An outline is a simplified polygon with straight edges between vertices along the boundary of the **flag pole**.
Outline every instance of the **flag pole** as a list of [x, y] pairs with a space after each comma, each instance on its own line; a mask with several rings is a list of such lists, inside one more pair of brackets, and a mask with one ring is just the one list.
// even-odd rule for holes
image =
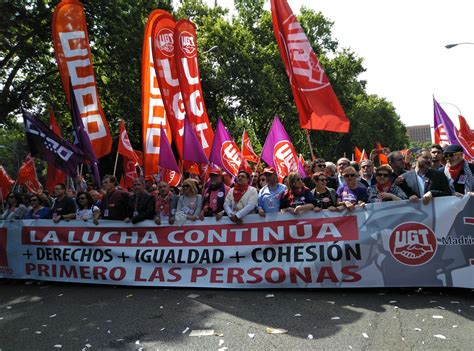
[[119, 153], [117, 150], [116, 157], [114, 167], [113, 176], [115, 176], [117, 167]]
[[305, 129], [305, 132], [307, 140], [310, 150], [311, 156], [311, 158], [314, 162], [315, 158], [313, 148], [311, 142], [309, 133], [307, 129]]

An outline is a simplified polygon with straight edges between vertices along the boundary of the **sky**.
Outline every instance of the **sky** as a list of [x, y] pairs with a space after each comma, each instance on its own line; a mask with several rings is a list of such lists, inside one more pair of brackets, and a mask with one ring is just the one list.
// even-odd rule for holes
[[[366, 72], [360, 77], [367, 81], [367, 92], [381, 96], [392, 102], [403, 123], [408, 126], [426, 124], [433, 125], [433, 94], [457, 126], [459, 110], [474, 130], [474, 45], [462, 45], [449, 49], [444, 48], [446, 44], [465, 42], [474, 43], [474, 1], [468, 0], [338, 0], [287, 0], [294, 13], [298, 13], [302, 5], [322, 13], [333, 22], [333, 37], [338, 40], [340, 47], [351, 48], [359, 57], [363, 58]], [[220, 6], [233, 9], [233, 0], [216, 0]], [[265, 9], [270, 9], [269, 0], [265, 4]], [[210, 4], [214, 4], [214, 0], [205, 0]]]

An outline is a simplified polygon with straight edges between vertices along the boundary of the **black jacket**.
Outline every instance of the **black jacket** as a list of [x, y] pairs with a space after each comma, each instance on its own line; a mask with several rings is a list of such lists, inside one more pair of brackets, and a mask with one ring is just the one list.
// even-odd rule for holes
[[155, 201], [153, 196], [148, 193], [144, 192], [139, 194], [134, 194], [129, 197], [128, 206], [129, 211], [128, 216], [131, 220], [132, 223], [137, 223], [149, 219], [153, 219], [155, 214]]
[[401, 189], [405, 192], [408, 197], [415, 195], [420, 198], [428, 192], [432, 193], [433, 197], [446, 196], [452, 195], [452, 194], [447, 177], [442, 173], [435, 170], [429, 169], [426, 174], [425, 177], [424, 189], [420, 191], [416, 172], [415, 170], [407, 172], [403, 174], [404, 181], [399, 185]]

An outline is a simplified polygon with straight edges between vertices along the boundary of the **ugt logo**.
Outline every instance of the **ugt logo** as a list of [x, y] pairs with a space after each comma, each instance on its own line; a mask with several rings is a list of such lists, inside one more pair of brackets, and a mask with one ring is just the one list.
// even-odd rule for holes
[[240, 166], [241, 162], [241, 156], [239, 151], [235, 143], [227, 140], [222, 144], [220, 152], [221, 152], [221, 159], [224, 167], [232, 176], [236, 176]]
[[277, 174], [281, 180], [291, 172], [298, 172], [298, 164], [296, 152], [292, 144], [287, 140], [282, 140], [275, 144], [274, 149], [273, 160], [276, 167]]
[[407, 222], [396, 227], [391, 234], [389, 241], [389, 245], [390, 251], [395, 260], [405, 265], [412, 266], [419, 266], [425, 264], [431, 260], [435, 254], [437, 249], [437, 244], [436, 237], [432, 230], [427, 226], [421, 223], [413, 222]]
[[174, 56], [174, 45], [173, 32], [171, 29], [167, 28], [163, 28], [158, 32], [157, 39], [157, 46], [162, 54], [165, 56], [170, 57]]
[[188, 58], [192, 58], [196, 56], [196, 47], [195, 40], [194, 36], [190, 33], [186, 31], [183, 31], [180, 35], [180, 45], [181, 49], [183, 52]]

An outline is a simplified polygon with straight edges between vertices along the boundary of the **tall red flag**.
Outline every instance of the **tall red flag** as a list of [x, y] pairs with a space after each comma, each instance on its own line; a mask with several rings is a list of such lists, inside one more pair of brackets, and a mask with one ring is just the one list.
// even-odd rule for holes
[[246, 130], [244, 128], [242, 139], [241, 151], [242, 155], [243, 158], [250, 162], [257, 163], [258, 163], [260, 159], [259, 158], [254, 151], [252, 147], [250, 139]]
[[8, 193], [11, 191], [12, 185], [14, 182], [9, 176], [6, 171], [1, 165], [0, 168], [0, 191], [1, 199], [5, 199]]
[[360, 161], [367, 160], [368, 160], [368, 156], [365, 150], [366, 149], [363, 149], [361, 155]]
[[[465, 158], [470, 159], [471, 157], [470, 155], [474, 155], [474, 130], [472, 130], [463, 116], [459, 115], [459, 121], [460, 125], [459, 130], [459, 140], [460, 138], [462, 144], [471, 151], [468, 156], [466, 152]], [[462, 142], [463, 139], [464, 142]]]
[[118, 151], [125, 159], [125, 157], [131, 160], [140, 165], [142, 165], [142, 161], [140, 157], [136, 154], [131, 144], [127, 133], [125, 128], [125, 124], [123, 120], [121, 120], [120, 125], [120, 131], [118, 145]]
[[[66, 180], [66, 177], [64, 173], [54, 166], [54, 163], [48, 162], [47, 165], [46, 188], [51, 195], [56, 184], [62, 183], [64, 184]], [[59, 126], [55, 118], [54, 112], [51, 107], [49, 111], [50, 113], [50, 123], [49, 127], [54, 133], [60, 137], [62, 137], [61, 131]]]
[[36, 175], [36, 171], [34, 163], [34, 159], [29, 154], [20, 168], [17, 178], [18, 185], [23, 185], [31, 192], [37, 193], [43, 187], [38, 180]]
[[362, 155], [362, 151], [356, 146], [355, 145], [354, 153], [355, 161], [359, 163], [361, 160]]
[[70, 82], [71, 82], [78, 105], [80, 116], [93, 147], [96, 157], [99, 158], [110, 153], [112, 142], [107, 121], [102, 110], [95, 80], [84, 9], [82, 3], [77, 0], [64, 0], [56, 6], [53, 16], [52, 27], [52, 33], [56, 59], [66, 97], [70, 104]]
[[306, 36], [288, 4], [286, 0], [271, 0], [272, 19], [274, 32], [290, 83], [295, 101], [299, 114], [301, 128], [308, 129], [348, 133], [350, 124], [334, 91]]
[[380, 142], [377, 142], [376, 147], [377, 151], [378, 149], [379, 155], [378, 153], [379, 161], [380, 165], [387, 164], [388, 164], [388, 160], [387, 156], [383, 153], [384, 149], [381, 145]]
[[195, 24], [186, 19], [181, 19], [176, 24], [174, 34], [174, 41], [175, 59], [181, 92], [183, 97], [187, 118], [188, 118], [198, 138], [207, 157], [209, 157], [214, 136], [213, 130], [209, 120], [205, 105], [201, 86], [197, 55], [196, 32]]
[[125, 156], [123, 156], [123, 175], [120, 182], [121, 187], [126, 188], [131, 188], [133, 185], [133, 181], [134, 179], [139, 177], [137, 172], [136, 169], [136, 161]]

